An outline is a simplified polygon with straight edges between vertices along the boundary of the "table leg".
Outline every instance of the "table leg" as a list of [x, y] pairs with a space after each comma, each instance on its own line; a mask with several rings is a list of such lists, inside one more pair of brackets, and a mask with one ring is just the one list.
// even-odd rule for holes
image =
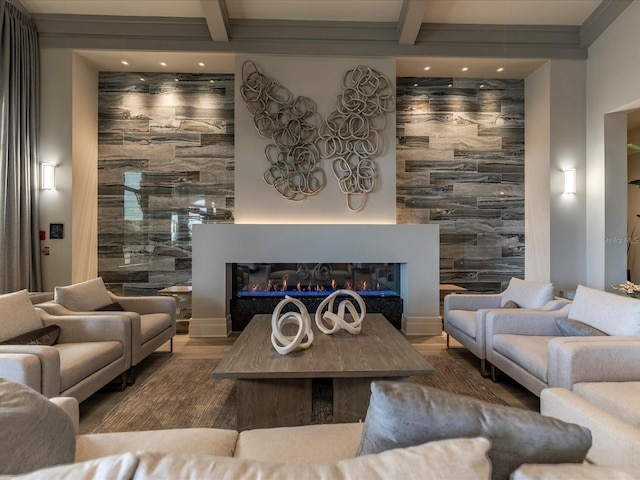
[[238, 379], [236, 395], [237, 401], [237, 429], [240, 431], [257, 428], [266, 428], [288, 426], [307, 425], [311, 423], [312, 413], [312, 379]]
[[391, 378], [333, 378], [333, 413], [334, 423], [346, 423], [364, 421], [367, 411], [371, 394], [370, 383], [375, 380], [385, 380], [402, 381], [408, 379], [404, 377], [395, 377]]

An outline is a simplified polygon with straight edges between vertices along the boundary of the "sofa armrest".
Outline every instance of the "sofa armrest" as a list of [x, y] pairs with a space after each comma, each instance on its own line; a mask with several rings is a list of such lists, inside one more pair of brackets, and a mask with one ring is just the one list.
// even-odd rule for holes
[[540, 412], [544, 415], [568, 422], [588, 427], [592, 434], [592, 446], [587, 455], [588, 461], [598, 464], [640, 467], [640, 430], [565, 388], [547, 388], [541, 391], [540, 400]]
[[122, 296], [118, 296], [110, 292], [109, 293], [114, 302], [118, 302], [126, 311], [136, 312], [142, 315], [154, 313], [168, 313], [175, 321], [177, 305], [175, 298], [170, 296], [140, 296], [136, 297]]
[[603, 382], [640, 381], [640, 336], [594, 336], [592, 337], [561, 337], [551, 340], [548, 347], [548, 383], [550, 387], [562, 387], [571, 390], [575, 383], [586, 382]]
[[[8, 356], [11, 360], [4, 364], [7, 369], [15, 369], [13, 374], [18, 376], [23, 375], [29, 378], [28, 383], [17, 380], [21, 383], [24, 383], [46, 396], [51, 397], [56, 396], [60, 394], [60, 359], [58, 351], [54, 347], [37, 345], [0, 345], [0, 354]], [[36, 369], [39, 370], [37, 383], [33, 378]], [[33, 362], [34, 358], [38, 360], [38, 366]], [[17, 363], [18, 359], [22, 364], [22, 368]], [[5, 363], [0, 359], [0, 364]], [[32, 358], [26, 361], [26, 357]], [[20, 368], [25, 369], [21, 373]], [[11, 356], [17, 353], [17, 356]]]
[[79, 433], [79, 405], [77, 399], [73, 397], [55, 397], [48, 399], [59, 407], [68, 415], [71, 420], [73, 424], [75, 434], [78, 435]]
[[549, 310], [554, 311], [559, 310], [566, 306], [571, 304], [570, 300], [558, 297], [556, 297], [539, 309], [544, 310]]
[[486, 320], [487, 337], [498, 334], [512, 334], [542, 336], [540, 335], [560, 336], [561, 333], [557, 326], [556, 321], [557, 318], [566, 318], [569, 311], [569, 306], [566, 306], [559, 310], [519, 309], [514, 309], [492, 310], [487, 313]]
[[6, 353], [0, 353], [0, 377], [9, 380], [28, 386], [39, 392], [41, 391], [41, 375], [40, 360], [36, 355], [30, 354]]
[[444, 309], [445, 313], [450, 310], [475, 310], [493, 308], [500, 308], [502, 299], [505, 294], [465, 294], [456, 293], [452, 294], [449, 294], [444, 297]]

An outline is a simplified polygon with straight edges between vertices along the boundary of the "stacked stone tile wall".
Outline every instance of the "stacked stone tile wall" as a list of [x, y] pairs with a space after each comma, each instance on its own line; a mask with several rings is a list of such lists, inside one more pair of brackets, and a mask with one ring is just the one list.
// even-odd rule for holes
[[397, 223], [439, 223], [441, 231], [440, 254], [440, 283], [452, 283], [476, 292], [498, 292], [504, 289], [511, 277], [524, 278], [524, 80], [429, 78], [407, 78], [397, 78]]

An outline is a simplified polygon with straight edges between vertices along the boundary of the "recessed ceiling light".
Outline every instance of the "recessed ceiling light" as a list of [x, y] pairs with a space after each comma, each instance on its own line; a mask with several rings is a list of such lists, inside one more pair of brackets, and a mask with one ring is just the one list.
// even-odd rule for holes
[[125, 60], [123, 60], [122, 62], [121, 60], [121, 64], [125, 65], [129, 65], [129, 63]]
[[504, 71], [504, 68], [502, 67], [500, 67], [495, 71], [500, 72]]
[[200, 62], [197, 64], [201, 67], [203, 67], [206, 65], [202, 62]]
[[480, 84], [479, 88], [483, 88], [486, 86], [484, 84]]
[[215, 83], [215, 81], [214, 80], [210, 80], [210, 83]]
[[418, 84], [416, 83], [413, 84], [414, 87], [418, 87]]
[[140, 76], [140, 81], [144, 82], [145, 80], [145, 78], [141, 77]]
[[424, 71], [428, 71], [432, 68], [429, 66], [425, 66], [424, 69]]
[[176, 78], [173, 80], [177, 82], [180, 80], [177, 78]]
[[163, 66], [167, 66], [167, 63], [163, 62], [160, 62], [160, 65]]
[[453, 85], [452, 84], [448, 84], [448, 88], [452, 88]]
[[464, 72], [468, 71], [469, 69], [469, 67], [463, 67], [461, 70]]

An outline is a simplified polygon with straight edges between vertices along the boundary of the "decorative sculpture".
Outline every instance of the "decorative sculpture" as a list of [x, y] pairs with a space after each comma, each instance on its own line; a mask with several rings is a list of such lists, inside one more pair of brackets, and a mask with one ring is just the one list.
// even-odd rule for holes
[[[314, 339], [314, 335], [311, 326], [311, 320], [308, 312], [305, 306], [301, 301], [285, 295], [283, 300], [278, 303], [272, 315], [272, 328], [271, 341], [274, 347], [277, 352], [284, 355], [292, 352], [298, 349], [306, 349], [310, 347]], [[283, 328], [287, 325], [292, 325], [297, 323], [298, 327], [295, 335], [284, 335]], [[282, 310], [288, 303], [293, 303], [301, 312], [287, 312], [280, 316]]]
[[[321, 302], [316, 311], [315, 316], [315, 322], [319, 330], [326, 334], [333, 334], [343, 329], [355, 335], [360, 333], [362, 326], [362, 322], [366, 314], [366, 307], [362, 297], [352, 290], [341, 289], [334, 292]], [[360, 314], [351, 301], [346, 298], [339, 303], [337, 313], [333, 313], [334, 299], [341, 294], [345, 294], [349, 295], [355, 299], [360, 309]], [[345, 319], [345, 309], [351, 314], [353, 321], [350, 322]], [[323, 311], [326, 306], [328, 311]], [[325, 322], [329, 325], [328, 327]]]
[[[386, 113], [394, 110], [394, 98], [392, 84], [384, 75], [369, 67], [360, 65], [346, 73], [342, 81], [343, 91], [337, 98], [337, 110], [332, 113], [320, 127], [316, 144], [322, 158], [333, 159], [332, 165], [333, 173], [339, 184], [340, 189], [347, 197], [347, 208], [353, 212], [359, 212], [365, 207], [368, 194], [375, 189], [377, 174], [376, 163], [371, 159], [382, 151], [382, 137], [379, 133], [386, 125]], [[355, 197], [360, 197], [359, 204], [354, 206]]]
[[264, 180], [270, 185], [284, 198], [291, 201], [301, 201], [321, 191], [326, 184], [326, 177], [319, 164], [320, 156], [314, 143], [317, 136], [317, 127], [320, 122], [315, 103], [306, 97], [298, 97], [294, 99], [292, 94], [275, 80], [260, 72], [253, 62], [245, 61], [242, 68], [243, 83], [240, 88], [240, 93], [260, 135], [271, 139], [273, 143], [265, 147], [265, 155], [270, 165], [264, 174]]

